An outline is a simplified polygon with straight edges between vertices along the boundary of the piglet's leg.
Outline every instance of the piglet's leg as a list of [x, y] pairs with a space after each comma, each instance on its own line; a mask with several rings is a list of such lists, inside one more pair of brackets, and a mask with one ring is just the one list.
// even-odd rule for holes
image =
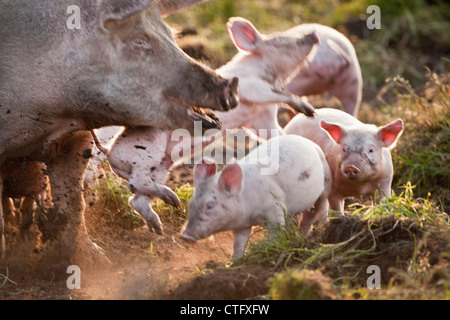
[[244, 255], [244, 251], [250, 235], [252, 229], [250, 226], [249, 228], [245, 228], [241, 229], [233, 230], [234, 242], [233, 255], [233, 259], [236, 259], [241, 257]]
[[328, 197], [329, 205], [329, 210], [337, 212], [342, 215], [344, 212], [344, 198], [330, 194], [329, 199]]
[[147, 196], [142, 194], [137, 193], [130, 198], [129, 202], [132, 207], [143, 217], [150, 231], [154, 231], [158, 234], [163, 234], [163, 227], [159, 217], [152, 207], [152, 203], [151, 199]]
[[302, 217], [300, 224], [300, 228], [306, 236], [309, 232], [313, 223], [318, 219], [320, 219], [322, 214], [326, 216], [326, 212], [328, 208], [327, 194], [322, 194], [316, 202], [313, 208], [312, 208], [307, 211], [303, 212]]
[[260, 104], [275, 103], [284, 103], [292, 107], [295, 111], [300, 112], [311, 118], [314, 114], [314, 109], [309, 103], [306, 98], [299, 97], [288, 92], [279, 90], [268, 83], [261, 80], [251, 79], [256, 81], [258, 83], [253, 83], [250, 91], [240, 98], [242, 102], [247, 102]]
[[35, 208], [35, 200], [32, 196], [27, 196], [22, 200], [21, 207], [22, 215], [21, 232], [23, 232], [27, 231], [30, 227], [33, 221], [33, 216]]
[[10, 223], [14, 223], [16, 217], [15, 216], [15, 209], [13, 201], [14, 200], [10, 198], [5, 195], [2, 196], [2, 201], [3, 215], [5, 223], [7, 223], [9, 219], [12, 222]]
[[[381, 181], [376, 190], [377, 191], [372, 194], [372, 200], [375, 200], [376, 203], [379, 204], [383, 198], [387, 197], [387, 198], [391, 197], [391, 186], [392, 176], [389, 176]], [[374, 195], [377, 194], [376, 196]]]
[[[151, 173], [148, 175], [142, 175], [146, 171], [136, 168], [138, 169], [134, 169], [132, 174], [128, 180], [128, 186], [132, 191], [133, 193], [137, 193], [145, 195], [151, 198], [155, 197], [159, 198], [168, 204], [180, 209], [182, 208], [181, 202], [176, 194], [169, 188], [155, 181]], [[161, 181], [157, 176], [158, 180]]]
[[[250, 124], [246, 124], [246, 127], [250, 128], [255, 130], [256, 134], [253, 135], [256, 137], [259, 145], [261, 141], [262, 143], [261, 138], [269, 140], [274, 136], [284, 135], [283, 129], [278, 123], [277, 117], [278, 113], [278, 105], [276, 104], [271, 106], [265, 112], [261, 112], [258, 117], [252, 120]], [[261, 137], [255, 135], [257, 134], [263, 135], [266, 134], [266, 135]], [[250, 137], [253, 138], [253, 136], [249, 133]]]

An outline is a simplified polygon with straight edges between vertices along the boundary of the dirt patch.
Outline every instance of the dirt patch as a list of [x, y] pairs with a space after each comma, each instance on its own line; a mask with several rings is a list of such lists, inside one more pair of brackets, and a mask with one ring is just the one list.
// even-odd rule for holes
[[8, 247], [6, 261], [0, 263], [0, 299], [160, 299], [168, 297], [169, 293], [181, 283], [188, 281], [212, 266], [225, 266], [232, 251], [232, 234], [227, 232], [216, 235], [213, 240], [205, 240], [193, 245], [184, 243], [178, 236], [179, 231], [166, 227], [166, 233], [160, 236], [149, 232], [146, 227], [129, 230], [114, 228], [107, 223], [98, 208], [94, 206], [86, 211], [86, 224], [92, 240], [102, 248], [111, 262], [110, 266], [103, 265], [87, 270], [82, 269], [81, 290], [68, 290], [66, 281], [70, 275], [66, 273], [67, 265], [56, 265], [44, 259], [40, 248], [44, 245], [39, 241], [40, 234], [36, 226], [33, 226], [27, 238], [23, 238], [20, 234], [9, 227], [6, 236]]
[[262, 295], [266, 294], [268, 290], [267, 281], [269, 277], [273, 276], [273, 272], [266, 268], [255, 266], [232, 269], [217, 269], [210, 273], [202, 276], [197, 277], [186, 283], [183, 283], [166, 297], [169, 299], [184, 300], [184, 299], [195, 300], [232, 300], [255, 299]]
[[326, 274], [335, 279], [345, 274], [352, 274], [356, 276], [352, 279], [358, 284], [364, 284], [367, 277], [366, 272], [367, 266], [374, 265], [380, 267], [382, 284], [395, 283], [399, 270], [406, 270], [412, 260], [426, 257], [429, 264], [433, 266], [446, 260], [445, 253], [449, 251], [448, 241], [437, 232], [430, 232], [424, 233], [424, 229], [419, 226], [417, 220], [411, 219], [402, 219], [391, 216], [374, 219], [364, 220], [358, 217], [341, 217], [331, 220], [324, 229], [317, 232], [315, 242], [323, 244], [331, 244], [344, 243], [335, 253], [336, 257], [340, 255], [346, 256], [339, 263], [327, 262], [321, 266]]
[[[52, 262], [46, 259], [43, 251], [47, 244], [42, 242], [42, 236], [35, 222], [26, 234], [22, 234], [15, 221], [10, 221], [5, 227], [6, 245], [6, 258], [0, 262], [0, 300], [7, 299], [158, 299], [167, 298], [172, 290], [176, 289], [180, 283], [187, 282], [213, 266], [224, 266], [229, 263], [229, 257], [232, 251], [232, 232], [226, 232], [216, 235], [211, 239], [200, 241], [192, 246], [179, 239], [179, 226], [165, 225], [165, 235], [158, 235], [150, 232], [146, 226], [133, 229], [122, 228], [111, 221], [110, 213], [99, 202], [92, 206], [86, 208], [85, 217], [86, 227], [91, 240], [103, 249], [111, 264], [98, 266], [88, 270], [82, 270], [81, 290], [68, 290], [66, 281], [70, 275], [66, 271], [68, 266]], [[175, 186], [192, 181], [192, 167], [183, 166], [174, 170], [169, 179], [168, 185]]]

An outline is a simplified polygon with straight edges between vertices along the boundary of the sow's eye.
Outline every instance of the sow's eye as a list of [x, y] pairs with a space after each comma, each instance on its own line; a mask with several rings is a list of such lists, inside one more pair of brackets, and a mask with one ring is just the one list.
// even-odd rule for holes
[[210, 210], [214, 208], [215, 207], [215, 203], [213, 202], [208, 202], [205, 207], [207, 209], [205, 210]]
[[139, 38], [132, 40], [132, 45], [135, 50], [142, 50], [151, 51], [152, 49], [150, 44], [146, 40]]

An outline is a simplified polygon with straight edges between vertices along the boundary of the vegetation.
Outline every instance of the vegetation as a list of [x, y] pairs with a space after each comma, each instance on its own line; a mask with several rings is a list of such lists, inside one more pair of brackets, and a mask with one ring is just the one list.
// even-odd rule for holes
[[[381, 298], [450, 298], [449, 246], [450, 232], [448, 217], [429, 199], [414, 198], [411, 185], [406, 185], [402, 193], [382, 200], [380, 204], [375, 206], [358, 205], [353, 207], [347, 216], [331, 218], [328, 226], [317, 228], [310, 237], [304, 238], [298, 231], [296, 223], [290, 217], [291, 223], [285, 228], [281, 228], [276, 237], [251, 243], [247, 254], [239, 261], [237, 265], [263, 265], [280, 273], [269, 281], [270, 288], [269, 297], [293, 297], [292, 289], [299, 290], [297, 298], [306, 299], [310, 296], [325, 291], [328, 298], [346, 298], [367, 296]], [[378, 265], [381, 270], [382, 290], [376, 294], [366, 288], [366, 283], [368, 276], [366, 272], [369, 265]], [[304, 277], [310, 282], [300, 282], [296, 279]], [[311, 293], [312, 287], [320, 291]], [[311, 272], [318, 269], [322, 274]], [[305, 269], [310, 271], [301, 273]], [[331, 282], [332, 289], [328, 288]]]
[[437, 203], [441, 203], [444, 210], [448, 211], [450, 204], [450, 90], [450, 73], [438, 75], [430, 72], [427, 77], [428, 81], [426, 82], [422, 93], [418, 93], [406, 79], [399, 77], [390, 78], [383, 92], [389, 91], [395, 95], [396, 100], [393, 105], [387, 104], [381, 108], [383, 114], [402, 118], [405, 123], [405, 130], [401, 141], [393, 154], [396, 187], [411, 181], [416, 185], [416, 194], [421, 197], [431, 196]]
[[175, 230], [179, 231], [182, 226], [186, 221], [189, 204], [190, 200], [193, 195], [194, 187], [189, 184], [185, 184], [175, 188], [175, 192], [180, 200], [182, 205], [182, 209], [178, 209], [169, 205], [165, 203], [160, 199], [156, 199], [155, 204], [153, 207], [156, 212], [160, 215], [162, 223], [166, 226], [168, 225]]
[[144, 225], [145, 223], [142, 217], [137, 213], [134, 210], [128, 203], [129, 199], [132, 194], [129, 188], [125, 184], [123, 179], [119, 177], [109, 170], [105, 170], [106, 174], [100, 179], [98, 179], [97, 192], [99, 196], [101, 204], [104, 209], [103, 213], [107, 221], [112, 225], [118, 226], [125, 229], [133, 229]]

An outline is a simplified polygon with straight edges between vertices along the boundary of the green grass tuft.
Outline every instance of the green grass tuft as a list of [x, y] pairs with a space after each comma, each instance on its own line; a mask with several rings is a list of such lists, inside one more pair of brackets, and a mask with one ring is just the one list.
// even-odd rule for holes
[[382, 92], [382, 96], [388, 92], [394, 93], [396, 98], [393, 104], [384, 102], [383, 113], [391, 117], [401, 117], [405, 123], [405, 130], [393, 153], [393, 161], [395, 170], [394, 183], [396, 188], [411, 181], [416, 187], [415, 193], [420, 197], [425, 198], [430, 197], [443, 205], [445, 211], [450, 205], [450, 79], [450, 72], [439, 76], [430, 72], [427, 77], [428, 80], [421, 94], [414, 90], [408, 81], [400, 77], [389, 79], [386, 87]]
[[[320, 270], [323, 274], [333, 279], [333, 286], [338, 289], [340, 298], [359, 291], [356, 295], [362, 295], [362, 289], [366, 289], [367, 269], [369, 265], [380, 265], [383, 288], [399, 287], [398, 295], [416, 295], [416, 291], [408, 293], [400, 290], [404, 285], [406, 291], [414, 280], [425, 286], [432, 286], [430, 278], [435, 273], [440, 276], [440, 287], [427, 293], [441, 297], [448, 295], [448, 272], [444, 271], [450, 260], [448, 248], [450, 233], [448, 217], [429, 199], [414, 199], [412, 185], [404, 185], [404, 191], [398, 195], [382, 199], [379, 205], [359, 205], [347, 216], [330, 218], [329, 223], [324, 227], [319, 228], [306, 238], [301, 235], [293, 221], [285, 228], [281, 228], [274, 238], [261, 240], [250, 244], [248, 253], [237, 263], [241, 265], [261, 265], [269, 267], [278, 272], [288, 272], [287, 278], [295, 277], [288, 270], [297, 269]], [[409, 278], [407, 283], [404, 275], [415, 271], [416, 275]], [[428, 273], [421, 273], [422, 266], [427, 263]], [[293, 296], [288, 292], [279, 295], [285, 297]]]
[[109, 170], [105, 170], [105, 176], [99, 180], [97, 187], [97, 192], [99, 196], [99, 200], [104, 209], [104, 213], [107, 217], [110, 224], [118, 226], [125, 229], [134, 229], [143, 226], [145, 223], [143, 219], [128, 203], [129, 199], [132, 194], [129, 188], [125, 184], [123, 179], [119, 177]]

